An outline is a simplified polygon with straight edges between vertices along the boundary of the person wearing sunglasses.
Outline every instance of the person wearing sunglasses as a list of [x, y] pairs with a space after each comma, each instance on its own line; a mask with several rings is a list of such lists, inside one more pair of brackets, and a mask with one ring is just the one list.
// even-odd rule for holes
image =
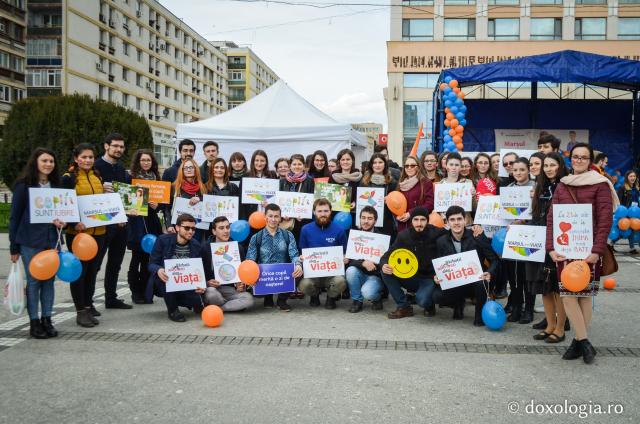
[[196, 221], [194, 217], [188, 214], [182, 214], [176, 219], [175, 232], [162, 235], [157, 239], [152, 250], [149, 263], [149, 272], [152, 276], [149, 281], [147, 288], [147, 297], [152, 299], [154, 292], [158, 297], [163, 297], [166, 305], [169, 319], [175, 322], [185, 322], [187, 318], [179, 311], [179, 306], [191, 308], [198, 317], [204, 307], [201, 295], [205, 290], [201, 289], [173, 292], [166, 292], [166, 284], [169, 278], [164, 268], [164, 260], [169, 259], [201, 258], [201, 244], [193, 238], [196, 230]]
[[503, 156], [502, 160], [502, 164], [508, 173], [508, 177], [500, 177], [498, 187], [498, 195], [499, 193], [499, 188], [507, 186], [511, 184], [515, 181], [513, 176], [513, 172], [512, 168], [514, 163], [518, 160], [518, 155], [513, 152], [509, 152]]
[[399, 190], [405, 197], [407, 201], [407, 211], [403, 214], [397, 217], [398, 223], [398, 233], [410, 226], [411, 211], [417, 208], [424, 208], [429, 212], [433, 211], [434, 203], [434, 191], [433, 184], [423, 173], [421, 169], [419, 159], [414, 156], [408, 156], [405, 161], [398, 185]]

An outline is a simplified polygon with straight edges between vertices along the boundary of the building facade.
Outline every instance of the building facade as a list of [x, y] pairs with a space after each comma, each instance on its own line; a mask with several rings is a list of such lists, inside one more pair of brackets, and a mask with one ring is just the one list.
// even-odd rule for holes
[[[425, 141], [421, 143], [421, 150], [429, 146], [432, 128], [432, 97], [440, 71], [446, 68], [466, 66], [569, 49], [636, 60], [640, 60], [640, 0], [533, 0], [392, 0], [390, 24], [391, 38], [387, 45], [388, 86], [384, 91], [388, 117], [389, 151], [393, 160], [400, 161], [412, 147], [421, 121], [425, 126]], [[538, 98], [630, 98], [630, 93], [573, 84], [548, 84], [540, 84], [537, 93]], [[465, 91], [467, 98], [530, 98], [531, 86], [527, 83], [510, 82], [476, 86]]]
[[3, 126], [13, 103], [20, 100], [26, 95], [25, 72], [26, 50], [25, 46], [26, 32], [26, 12], [24, 0], [0, 0], [0, 126]]

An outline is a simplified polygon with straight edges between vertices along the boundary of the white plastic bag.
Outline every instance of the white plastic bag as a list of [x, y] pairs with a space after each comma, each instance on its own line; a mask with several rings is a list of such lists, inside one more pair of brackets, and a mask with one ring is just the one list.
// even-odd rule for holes
[[26, 306], [25, 284], [25, 280], [21, 269], [22, 265], [21, 259], [14, 263], [12, 263], [5, 287], [4, 295], [5, 297], [4, 302], [8, 307], [12, 315], [21, 315]]

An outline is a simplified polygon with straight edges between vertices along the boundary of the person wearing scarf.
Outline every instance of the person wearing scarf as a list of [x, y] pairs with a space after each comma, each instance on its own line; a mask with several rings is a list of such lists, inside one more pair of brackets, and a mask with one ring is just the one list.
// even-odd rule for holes
[[331, 175], [328, 183], [341, 185], [350, 188], [351, 194], [351, 206], [350, 210], [352, 217], [352, 222], [355, 223], [355, 202], [358, 185], [362, 177], [362, 173], [357, 169], [355, 167], [355, 157], [353, 153], [350, 149], [343, 149], [337, 154], [338, 168]]
[[[202, 181], [199, 171], [199, 167], [193, 159], [188, 158], [182, 162], [175, 181], [172, 185], [171, 192], [171, 202], [165, 210], [165, 221], [168, 233], [175, 233], [175, 229], [171, 222], [174, 200], [177, 197], [188, 199], [191, 206], [194, 206], [202, 200], [203, 195], [207, 193], [206, 187]], [[206, 231], [198, 229], [193, 237], [199, 242], [202, 240]]]
[[398, 186], [399, 191], [404, 195], [407, 201], [407, 210], [404, 214], [397, 217], [398, 223], [398, 233], [410, 227], [410, 214], [416, 208], [420, 207], [424, 208], [430, 213], [434, 207], [434, 190], [433, 183], [422, 174], [418, 158], [414, 156], [408, 156], [405, 161]]
[[[358, 187], [365, 187], [380, 190], [384, 190], [384, 196], [397, 189], [397, 181], [391, 174], [388, 162], [385, 156], [379, 153], [374, 153], [369, 160], [365, 174]], [[397, 234], [395, 220], [392, 214], [385, 203], [383, 215], [383, 224], [380, 230], [381, 233], [391, 236], [392, 244]]]
[[[293, 154], [290, 159], [290, 170], [285, 177], [280, 179], [279, 186], [279, 191], [291, 192], [295, 192], [313, 194], [315, 185], [312, 177], [305, 170], [305, 158], [300, 154]], [[284, 216], [280, 226], [282, 228], [287, 229], [292, 232], [297, 240], [302, 226], [312, 221], [309, 219], [297, 219]]]

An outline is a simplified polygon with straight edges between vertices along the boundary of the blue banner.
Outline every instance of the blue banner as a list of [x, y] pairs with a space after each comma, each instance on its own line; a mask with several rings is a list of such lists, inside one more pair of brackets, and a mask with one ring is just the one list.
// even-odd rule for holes
[[264, 295], [294, 292], [295, 290], [295, 280], [292, 275], [294, 271], [294, 265], [290, 263], [283, 263], [281, 264], [260, 264], [260, 277], [253, 289], [254, 295]]

